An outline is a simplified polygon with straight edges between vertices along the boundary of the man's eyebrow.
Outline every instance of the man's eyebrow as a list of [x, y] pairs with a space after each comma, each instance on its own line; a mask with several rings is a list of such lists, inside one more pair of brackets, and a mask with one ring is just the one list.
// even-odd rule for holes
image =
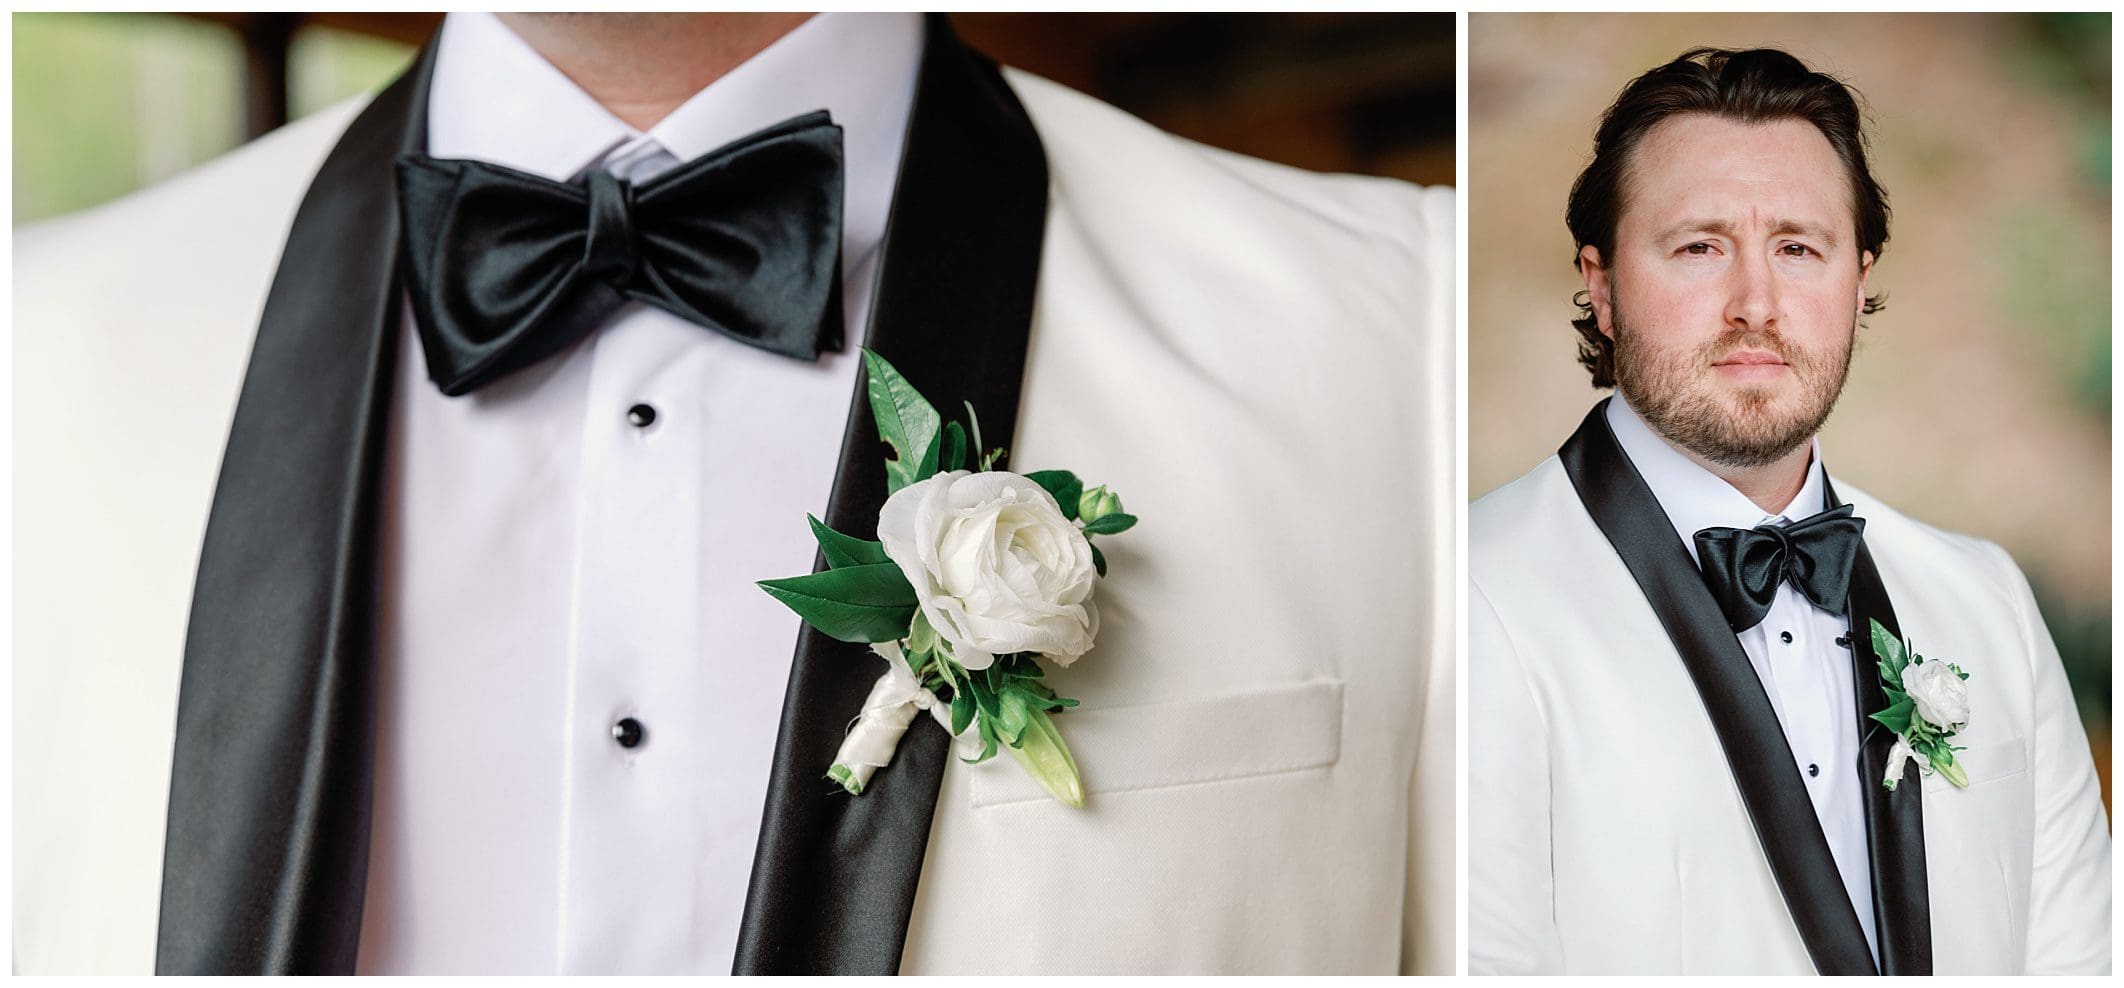
[[1821, 242], [1826, 246], [1835, 247], [1838, 242], [1833, 230], [1822, 225], [1799, 220], [1779, 219], [1772, 224], [1772, 236], [1793, 235], [1810, 238]]
[[[1680, 221], [1658, 232], [1654, 242], [1664, 243], [1699, 234], [1714, 234], [1736, 240], [1740, 239], [1734, 224], [1727, 220], [1715, 218], [1694, 218]], [[1815, 239], [1833, 248], [1838, 242], [1832, 230], [1819, 224], [1798, 220], [1780, 218], [1772, 221], [1770, 236], [1795, 235]]]

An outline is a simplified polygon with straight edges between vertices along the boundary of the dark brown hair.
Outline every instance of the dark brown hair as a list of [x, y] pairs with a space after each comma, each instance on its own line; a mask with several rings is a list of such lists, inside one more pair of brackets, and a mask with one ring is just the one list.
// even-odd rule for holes
[[[1849, 174], [1859, 248], [1878, 259], [1886, 247], [1890, 212], [1885, 193], [1869, 172], [1861, 109], [1856, 93], [1834, 77], [1810, 70], [1794, 56], [1778, 49], [1729, 50], [1697, 47], [1631, 81], [1604, 114], [1596, 135], [1593, 158], [1573, 184], [1565, 219], [1575, 241], [1573, 264], [1584, 246], [1595, 246], [1605, 264], [1611, 264], [1618, 219], [1627, 203], [1623, 179], [1633, 151], [1658, 124], [1680, 114], [1708, 114], [1751, 124], [1793, 118], [1809, 121], [1823, 134]], [[1573, 322], [1580, 335], [1579, 358], [1592, 375], [1594, 387], [1613, 387], [1613, 341], [1601, 333], [1586, 291], [1573, 298], [1581, 313]], [[1884, 307], [1881, 296], [1868, 296], [1862, 312], [1870, 315]]]

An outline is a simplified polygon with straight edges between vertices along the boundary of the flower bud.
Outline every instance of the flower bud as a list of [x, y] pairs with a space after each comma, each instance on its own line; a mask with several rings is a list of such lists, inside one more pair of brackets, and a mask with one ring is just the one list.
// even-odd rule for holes
[[1086, 524], [1108, 515], [1122, 513], [1123, 509], [1120, 497], [1103, 486], [1084, 490], [1078, 503], [1078, 518]]

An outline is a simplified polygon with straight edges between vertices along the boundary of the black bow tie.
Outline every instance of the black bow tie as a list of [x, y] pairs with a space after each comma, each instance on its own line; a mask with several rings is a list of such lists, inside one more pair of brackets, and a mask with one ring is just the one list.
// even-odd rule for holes
[[1773, 604], [1779, 583], [1788, 580], [1819, 608], [1841, 612], [1846, 606], [1851, 570], [1862, 542], [1864, 519], [1854, 517], [1852, 505], [1843, 505], [1786, 526], [1764, 525], [1751, 529], [1711, 527], [1695, 534], [1700, 567], [1706, 583], [1733, 631], [1737, 633], [1760, 623]]
[[822, 110], [761, 130], [636, 187], [603, 171], [590, 172], [581, 184], [566, 184], [483, 162], [405, 154], [396, 160], [405, 272], [431, 378], [446, 395], [461, 395], [567, 348], [629, 300], [644, 302], [762, 349], [808, 361], [841, 345], [838, 273], [842, 218], [842, 132]]

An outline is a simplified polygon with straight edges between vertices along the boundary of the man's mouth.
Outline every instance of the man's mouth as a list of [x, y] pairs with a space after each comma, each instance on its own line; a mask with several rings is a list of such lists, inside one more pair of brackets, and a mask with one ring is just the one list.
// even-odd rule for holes
[[1790, 371], [1786, 362], [1777, 352], [1758, 348], [1745, 348], [1727, 353], [1713, 363], [1713, 369], [1725, 379], [1743, 381], [1766, 381], [1780, 377]]
[[1772, 365], [1783, 366], [1787, 362], [1778, 354], [1768, 350], [1750, 348], [1734, 351], [1714, 362], [1714, 366], [1724, 367], [1735, 366], [1743, 367]]

